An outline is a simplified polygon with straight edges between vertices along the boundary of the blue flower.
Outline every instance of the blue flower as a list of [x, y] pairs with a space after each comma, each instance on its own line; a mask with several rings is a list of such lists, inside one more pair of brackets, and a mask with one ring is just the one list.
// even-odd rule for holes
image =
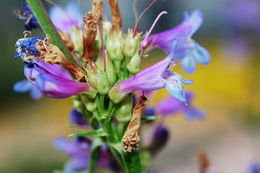
[[30, 82], [28, 80], [24, 80], [16, 83], [15, 84], [13, 87], [14, 91], [21, 93], [28, 92], [30, 92], [31, 97], [34, 99], [40, 99], [43, 95], [40, 90], [36, 87]]

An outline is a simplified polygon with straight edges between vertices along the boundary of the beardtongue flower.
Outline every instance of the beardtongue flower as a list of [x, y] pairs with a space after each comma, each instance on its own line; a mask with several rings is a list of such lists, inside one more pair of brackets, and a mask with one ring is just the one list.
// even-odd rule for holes
[[154, 113], [154, 115], [161, 115], [165, 117], [171, 115], [179, 113], [184, 113], [187, 119], [189, 120], [193, 120], [198, 118], [201, 119], [205, 118], [205, 114], [192, 105], [193, 96], [191, 92], [187, 92], [186, 97], [186, 98], [188, 105], [185, 105], [181, 102], [173, 97], [169, 97], [156, 104], [152, 110], [152, 108], [148, 108], [149, 112], [146, 113], [150, 113], [149, 116], [152, 113]]
[[64, 138], [59, 138], [54, 141], [54, 146], [61, 150], [62, 150], [71, 157], [71, 160], [70, 160], [65, 164], [64, 169], [64, 173], [73, 173], [77, 171], [82, 171], [87, 169], [88, 167], [89, 154], [90, 154], [91, 141], [84, 137], [77, 137], [74, 143], [73, 143], [68, 140]]
[[45, 96], [57, 98], [64, 98], [79, 94], [79, 93], [88, 91], [90, 87], [87, 83], [76, 82], [71, 79], [68, 72], [64, 71], [56, 67], [60, 65], [58, 65], [52, 64], [54, 65], [47, 64], [42, 61], [37, 62], [39, 63], [34, 63], [33, 65], [27, 64], [25, 64], [24, 73], [28, 80], [40, 90]]
[[70, 114], [70, 118], [71, 122], [72, 122], [76, 125], [82, 127], [87, 126], [88, 124], [88, 123], [84, 117], [83, 118], [83, 114], [76, 109], [73, 109]]
[[[180, 75], [175, 72], [171, 72], [168, 68], [171, 64], [172, 62], [172, 58], [173, 57], [169, 56], [163, 60], [145, 69], [128, 79], [124, 81], [118, 83], [110, 90], [109, 95], [111, 99], [112, 100], [116, 103], [120, 102], [124, 97], [127, 94], [131, 92], [139, 90], [140, 91], [150, 91], [165, 88], [169, 91], [172, 96], [184, 103], [187, 104], [184, 91], [182, 84], [182, 83], [187, 84], [191, 84], [192, 82], [191, 80], [187, 80], [183, 79]], [[175, 45], [176, 47], [176, 43], [175, 41]]]
[[81, 24], [83, 16], [80, 12], [79, 8], [77, 4], [73, 2], [69, 2], [71, 3], [68, 3], [64, 10], [63, 9], [62, 7], [55, 6], [51, 8], [49, 13], [52, 21], [57, 29], [62, 32], [68, 34], [70, 33], [70, 29], [76, 26], [77, 28]]
[[257, 163], [253, 163], [249, 168], [249, 169], [248, 173], [260, 173], [260, 165]]
[[14, 13], [19, 19], [25, 20], [25, 22], [24, 26], [25, 30], [29, 31], [33, 29], [39, 28], [40, 26], [38, 22], [32, 12], [28, 4], [24, 2], [23, 5], [23, 6], [25, 10], [23, 13], [19, 10], [15, 10]]
[[[174, 51], [174, 59], [180, 62], [185, 72], [190, 73], [194, 73], [196, 66], [196, 62], [200, 64], [204, 65], [208, 64], [210, 60], [210, 56], [206, 49], [202, 47], [191, 38], [192, 36], [197, 30], [200, 26], [203, 20], [202, 15], [200, 11], [196, 10], [190, 16], [185, 12], [185, 18], [183, 22], [178, 26], [172, 29], [156, 34], [152, 35], [148, 37], [142, 41], [142, 47], [147, 47], [143, 44], [151, 43], [151, 41], [153, 46], [158, 47], [166, 51], [172, 56]], [[176, 49], [174, 43], [176, 39], [178, 43]]]
[[[88, 162], [90, 158], [90, 154], [91, 142], [88, 138], [84, 137], [76, 137], [75, 141], [74, 142], [70, 142], [70, 141], [64, 138], [59, 138], [54, 141], [54, 146], [61, 150], [62, 150], [72, 158], [65, 164], [64, 170], [64, 173], [74, 173], [78, 171], [83, 171], [89, 168]], [[99, 168], [100, 167], [108, 167], [110, 163], [111, 158], [110, 154], [105, 146], [101, 146], [100, 159], [98, 163]]]
[[14, 84], [13, 88], [14, 90], [15, 91], [19, 93], [30, 92], [31, 97], [36, 100], [40, 99], [43, 95], [40, 90], [36, 87], [30, 82], [27, 80], [22, 80], [24, 81], [20, 81]]
[[169, 139], [169, 132], [166, 127], [162, 124], [161, 124], [157, 126], [154, 131], [153, 134], [151, 141], [148, 147], [148, 150], [152, 152], [152, 154], [156, 154], [159, 151], [165, 146]]

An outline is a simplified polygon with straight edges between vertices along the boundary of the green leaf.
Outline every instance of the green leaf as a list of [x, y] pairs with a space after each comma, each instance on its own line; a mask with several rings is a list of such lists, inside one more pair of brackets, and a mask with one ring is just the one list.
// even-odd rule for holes
[[68, 135], [68, 137], [75, 136], [88, 136], [93, 137], [94, 136], [98, 137], [107, 136], [107, 134], [106, 130], [102, 129], [97, 129], [99, 130], [96, 130], [88, 132], [81, 132], [75, 133]]
[[100, 151], [101, 147], [103, 144], [100, 138], [96, 138], [93, 142], [91, 146], [91, 150], [89, 160], [90, 160], [89, 164], [89, 168], [87, 172], [89, 173], [93, 173], [93, 172], [95, 169], [97, 165], [100, 158]]
[[143, 116], [141, 120], [144, 122], [149, 121], [157, 120], [161, 118], [161, 116], [159, 115], [155, 115], [157, 116]]

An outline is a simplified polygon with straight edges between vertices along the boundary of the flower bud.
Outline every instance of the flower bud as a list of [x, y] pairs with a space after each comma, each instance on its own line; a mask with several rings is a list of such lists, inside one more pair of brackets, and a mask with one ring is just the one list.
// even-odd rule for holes
[[73, 26], [70, 31], [71, 37], [71, 39], [74, 45], [74, 51], [80, 56], [82, 55], [83, 51], [83, 42], [82, 31], [79, 27]]
[[[109, 82], [109, 85], [112, 86], [116, 83], [117, 79], [117, 76], [116, 71], [113, 64], [108, 56], [107, 58], [106, 56], [106, 69], [105, 73]], [[96, 63], [99, 69], [103, 70], [104, 72], [104, 56], [102, 55], [98, 57]]]
[[133, 99], [130, 97], [128, 97], [128, 98], [121, 102], [118, 106], [115, 112], [116, 118], [120, 124], [121, 122], [124, 123], [130, 121], [132, 116], [133, 103]]
[[127, 68], [129, 71], [130, 72], [133, 74], [135, 74], [140, 71], [141, 61], [141, 56], [140, 58], [139, 54], [135, 54], [131, 59], [127, 66]]
[[110, 86], [107, 74], [105, 74], [107, 73], [103, 71], [105, 70], [103, 69], [98, 68], [98, 74], [97, 85], [96, 85], [98, 93], [103, 94], [107, 94], [109, 92], [110, 88]]
[[125, 39], [124, 49], [123, 51], [124, 55], [128, 57], [132, 57], [136, 54], [138, 53], [141, 42], [141, 34], [139, 33], [135, 35], [134, 34], [132, 30], [129, 30]]
[[153, 134], [153, 135], [150, 145], [149, 144], [148, 149], [154, 153], [155, 154], [165, 146], [168, 141], [169, 137], [169, 133], [167, 129], [164, 125], [160, 124], [162, 125], [157, 126]]
[[84, 117], [81, 112], [80, 113], [77, 109], [73, 109], [70, 114], [70, 118], [71, 122], [72, 122], [76, 125], [80, 126], [84, 126], [88, 125], [88, 123]]
[[123, 60], [124, 57], [123, 52], [124, 44], [123, 35], [121, 31], [115, 31], [108, 35], [107, 36], [106, 43], [106, 47], [108, 54], [108, 55], [111, 59], [112, 60]]
[[87, 102], [86, 107], [86, 109], [91, 112], [92, 112], [97, 109], [96, 103], [94, 102]]

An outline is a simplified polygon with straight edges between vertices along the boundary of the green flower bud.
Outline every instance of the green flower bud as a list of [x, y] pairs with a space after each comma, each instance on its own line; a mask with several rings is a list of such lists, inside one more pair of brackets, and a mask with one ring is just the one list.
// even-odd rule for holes
[[130, 72], [133, 74], [134, 74], [140, 71], [141, 63], [141, 56], [140, 58], [139, 54], [137, 54], [133, 56], [127, 66], [127, 68], [129, 71]]
[[103, 30], [104, 34], [109, 34], [110, 30], [111, 32], [112, 27], [112, 23], [108, 21], [104, 21], [103, 24]]
[[82, 31], [79, 27], [75, 26], [73, 27], [72, 27], [70, 31], [71, 37], [71, 39], [74, 45], [74, 49], [79, 56], [81, 56], [83, 52], [83, 42]]
[[120, 89], [120, 85], [117, 85], [120, 83], [116, 83], [118, 84], [115, 84], [111, 90], [109, 92], [109, 96], [111, 100], [115, 103], [119, 103], [120, 102], [126, 97], [128, 93], [122, 92]]
[[123, 35], [121, 31], [115, 31], [109, 35], [107, 35], [106, 41], [105, 43], [108, 55], [111, 59], [112, 60], [120, 60], [120, 61], [124, 59], [123, 50], [124, 46], [124, 42]]
[[111, 87], [110, 86], [109, 81], [108, 79], [107, 74], [108, 73], [104, 72], [104, 68], [100, 69], [101, 68], [98, 68], [98, 72], [97, 85], [96, 85], [98, 93], [103, 94], [107, 94], [109, 91]]
[[87, 102], [86, 107], [86, 109], [91, 112], [92, 112], [97, 109], [96, 103], [94, 102]]
[[125, 123], [131, 120], [133, 108], [133, 99], [129, 97], [128, 98], [122, 101], [118, 106], [115, 112], [115, 116], [119, 123]]
[[95, 98], [97, 93], [97, 90], [90, 85], [90, 87], [88, 91], [86, 92], [80, 93], [83, 95], [91, 99]]
[[[113, 86], [116, 83], [117, 79], [117, 73], [115, 69], [113, 64], [108, 56], [106, 58], [106, 72], [107, 78], [109, 82], [109, 86]], [[98, 57], [96, 63], [98, 67], [98, 68], [104, 70], [104, 56], [102, 55]]]
[[141, 34], [139, 33], [138, 32], [135, 36], [132, 30], [129, 30], [125, 39], [124, 49], [123, 52], [125, 56], [130, 57], [131, 57], [138, 53], [140, 47], [141, 41]]

